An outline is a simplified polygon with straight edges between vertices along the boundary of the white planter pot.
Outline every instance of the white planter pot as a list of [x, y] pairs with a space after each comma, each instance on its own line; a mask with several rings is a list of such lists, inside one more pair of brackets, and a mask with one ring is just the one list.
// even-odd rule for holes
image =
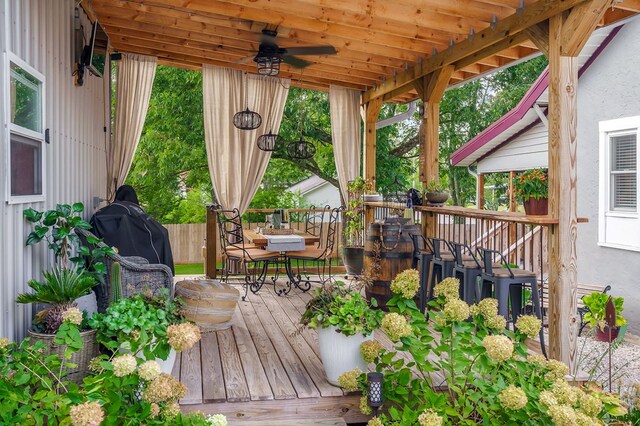
[[357, 368], [363, 371], [367, 371], [367, 364], [362, 358], [360, 351], [360, 346], [363, 341], [374, 339], [372, 334], [367, 336], [360, 334], [349, 336], [336, 332], [336, 327], [328, 327], [317, 329], [319, 344], [320, 356], [323, 363], [327, 380], [334, 385], [338, 386], [338, 377], [345, 372]]
[[80, 311], [86, 311], [89, 317], [94, 313], [98, 311], [96, 295], [93, 291], [89, 294], [81, 297], [75, 300], [76, 305]]
[[163, 360], [159, 358], [156, 358], [156, 360], [160, 366], [162, 372], [170, 375], [172, 372], [176, 359], [177, 353], [172, 347], [168, 356], [166, 360]]

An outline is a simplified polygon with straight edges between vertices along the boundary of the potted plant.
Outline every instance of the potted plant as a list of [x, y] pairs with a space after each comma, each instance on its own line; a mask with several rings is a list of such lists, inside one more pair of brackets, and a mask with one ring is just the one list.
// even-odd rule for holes
[[200, 340], [200, 332], [197, 326], [186, 321], [180, 312], [181, 302], [179, 298], [170, 298], [166, 289], [164, 294], [154, 295], [139, 293], [129, 297], [113, 301], [104, 314], [94, 314], [89, 320], [89, 324], [97, 330], [97, 341], [113, 352], [129, 352], [148, 360], [157, 360], [165, 373], [170, 374], [176, 357], [176, 353], [190, 348]]
[[440, 186], [439, 181], [433, 180], [427, 183], [425, 193], [425, 197], [429, 205], [442, 205], [449, 199], [449, 194], [444, 187]]
[[360, 345], [367, 340], [371, 340], [373, 331], [380, 326], [383, 315], [383, 311], [371, 309], [377, 304], [373, 299], [370, 305], [355, 286], [347, 286], [341, 282], [337, 282], [323, 286], [315, 291], [314, 296], [308, 303], [300, 321], [302, 325], [310, 328], [317, 329], [320, 354], [328, 381], [334, 385], [338, 385], [338, 377], [346, 371], [356, 368], [365, 370], [367, 366], [360, 353]]
[[57, 266], [53, 270], [43, 272], [44, 283], [33, 279], [27, 283], [33, 289], [33, 293], [18, 294], [17, 303], [41, 303], [47, 306], [36, 314], [32, 327], [27, 331], [32, 340], [43, 342], [47, 354], [57, 354], [61, 359], [66, 349], [66, 345], [60, 345], [55, 342], [55, 335], [64, 321], [70, 321], [81, 328], [80, 334], [83, 344], [82, 350], [76, 351], [70, 361], [78, 366], [67, 370], [71, 380], [81, 380], [86, 373], [89, 362], [98, 353], [98, 349], [95, 337], [96, 331], [88, 328], [85, 315], [77, 307], [75, 300], [91, 291], [96, 281], [92, 277], [75, 268], [64, 268]]
[[613, 303], [616, 311], [615, 326], [609, 330], [609, 326], [606, 322], [606, 307], [610, 296], [601, 292], [594, 292], [582, 298], [585, 307], [589, 310], [584, 315], [584, 320], [589, 323], [590, 327], [594, 330], [595, 334], [594, 338], [599, 341], [609, 342], [615, 340], [618, 336], [620, 327], [626, 324], [626, 319], [620, 315], [623, 309], [624, 297], [610, 297]]
[[344, 211], [344, 231], [345, 243], [342, 250], [343, 260], [347, 273], [351, 275], [358, 275], [362, 274], [364, 253], [364, 195], [365, 191], [373, 189], [371, 183], [361, 177], [359, 177], [349, 183], [347, 187], [348, 193], [347, 205]]
[[517, 195], [522, 199], [526, 215], [544, 215], [548, 214], [548, 174], [546, 169], [541, 169], [528, 170], [516, 176], [514, 185]]

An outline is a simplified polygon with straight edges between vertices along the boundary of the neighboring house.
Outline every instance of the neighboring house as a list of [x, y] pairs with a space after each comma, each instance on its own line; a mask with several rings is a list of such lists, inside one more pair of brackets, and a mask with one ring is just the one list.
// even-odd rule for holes
[[[634, 18], [621, 27], [600, 30], [593, 34], [579, 58], [580, 69], [578, 89], [577, 172], [577, 215], [588, 219], [588, 223], [579, 223], [577, 236], [578, 282], [612, 284], [612, 294], [625, 296], [624, 316], [628, 318], [634, 331], [640, 332], [640, 222], [638, 173], [640, 132], [640, 19]], [[548, 137], [546, 116], [548, 75], [546, 70], [533, 85], [519, 105], [457, 151], [451, 157], [452, 164], [459, 166], [476, 166], [478, 173], [515, 171], [548, 166]]]
[[[14, 340], [23, 337], [32, 315], [30, 306], [15, 304], [16, 295], [28, 290], [27, 281], [32, 278], [41, 279], [41, 271], [51, 266], [53, 260], [44, 243], [31, 247], [25, 247], [26, 236], [33, 228], [23, 219], [23, 211], [28, 208], [43, 210], [55, 208], [56, 203], [84, 202], [87, 218], [91, 215], [94, 197], [106, 198], [106, 137], [109, 126], [109, 80], [85, 74], [83, 87], [75, 86], [74, 67], [76, 60], [74, 45], [76, 22], [74, 12], [76, 0], [57, 1], [0, 1], [0, 49], [2, 56], [0, 67], [0, 167], [2, 174], [0, 189], [0, 335]], [[84, 30], [84, 38], [88, 41], [91, 25], [82, 12], [77, 20]]]
[[301, 195], [306, 205], [312, 205], [316, 207], [322, 207], [328, 205], [332, 208], [342, 206], [339, 189], [323, 179], [313, 174], [313, 176], [292, 186], [287, 189], [288, 192], [297, 193]]

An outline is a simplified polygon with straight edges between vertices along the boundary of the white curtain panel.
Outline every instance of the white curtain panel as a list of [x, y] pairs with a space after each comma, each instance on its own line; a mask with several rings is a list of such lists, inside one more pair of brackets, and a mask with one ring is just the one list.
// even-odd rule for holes
[[[238, 208], [242, 214], [246, 211], [261, 182], [272, 153], [257, 149], [257, 140], [259, 136], [270, 131], [278, 133], [290, 84], [290, 80], [250, 75], [238, 70], [203, 65], [203, 103], [205, 138], [209, 170], [217, 200], [224, 209]], [[258, 112], [262, 118], [262, 124], [257, 130], [239, 130], [233, 126], [233, 117], [235, 113], [245, 110], [248, 106], [251, 111]]]
[[107, 192], [109, 201], [113, 199], [116, 189], [124, 183], [131, 166], [136, 149], [140, 139], [147, 112], [157, 65], [157, 58], [147, 56], [131, 54], [123, 54], [121, 60], [116, 63], [116, 99], [113, 137], [107, 155]]
[[330, 86], [329, 94], [332, 137], [335, 161], [338, 178], [343, 199], [347, 201], [347, 183], [357, 178], [360, 174], [361, 152], [361, 109], [360, 104], [361, 92], [337, 86]]

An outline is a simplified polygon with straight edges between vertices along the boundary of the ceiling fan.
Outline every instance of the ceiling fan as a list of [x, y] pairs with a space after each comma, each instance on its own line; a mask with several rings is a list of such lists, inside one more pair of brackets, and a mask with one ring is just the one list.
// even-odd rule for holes
[[254, 56], [250, 56], [237, 61], [242, 64], [252, 60], [257, 64], [258, 74], [270, 76], [274, 76], [278, 75], [281, 61], [295, 68], [304, 68], [312, 64], [311, 63], [293, 55], [332, 55], [337, 53], [335, 47], [330, 45], [318, 46], [312, 46], [281, 48], [276, 44], [275, 39], [278, 32], [263, 28], [261, 40], [257, 54]]

